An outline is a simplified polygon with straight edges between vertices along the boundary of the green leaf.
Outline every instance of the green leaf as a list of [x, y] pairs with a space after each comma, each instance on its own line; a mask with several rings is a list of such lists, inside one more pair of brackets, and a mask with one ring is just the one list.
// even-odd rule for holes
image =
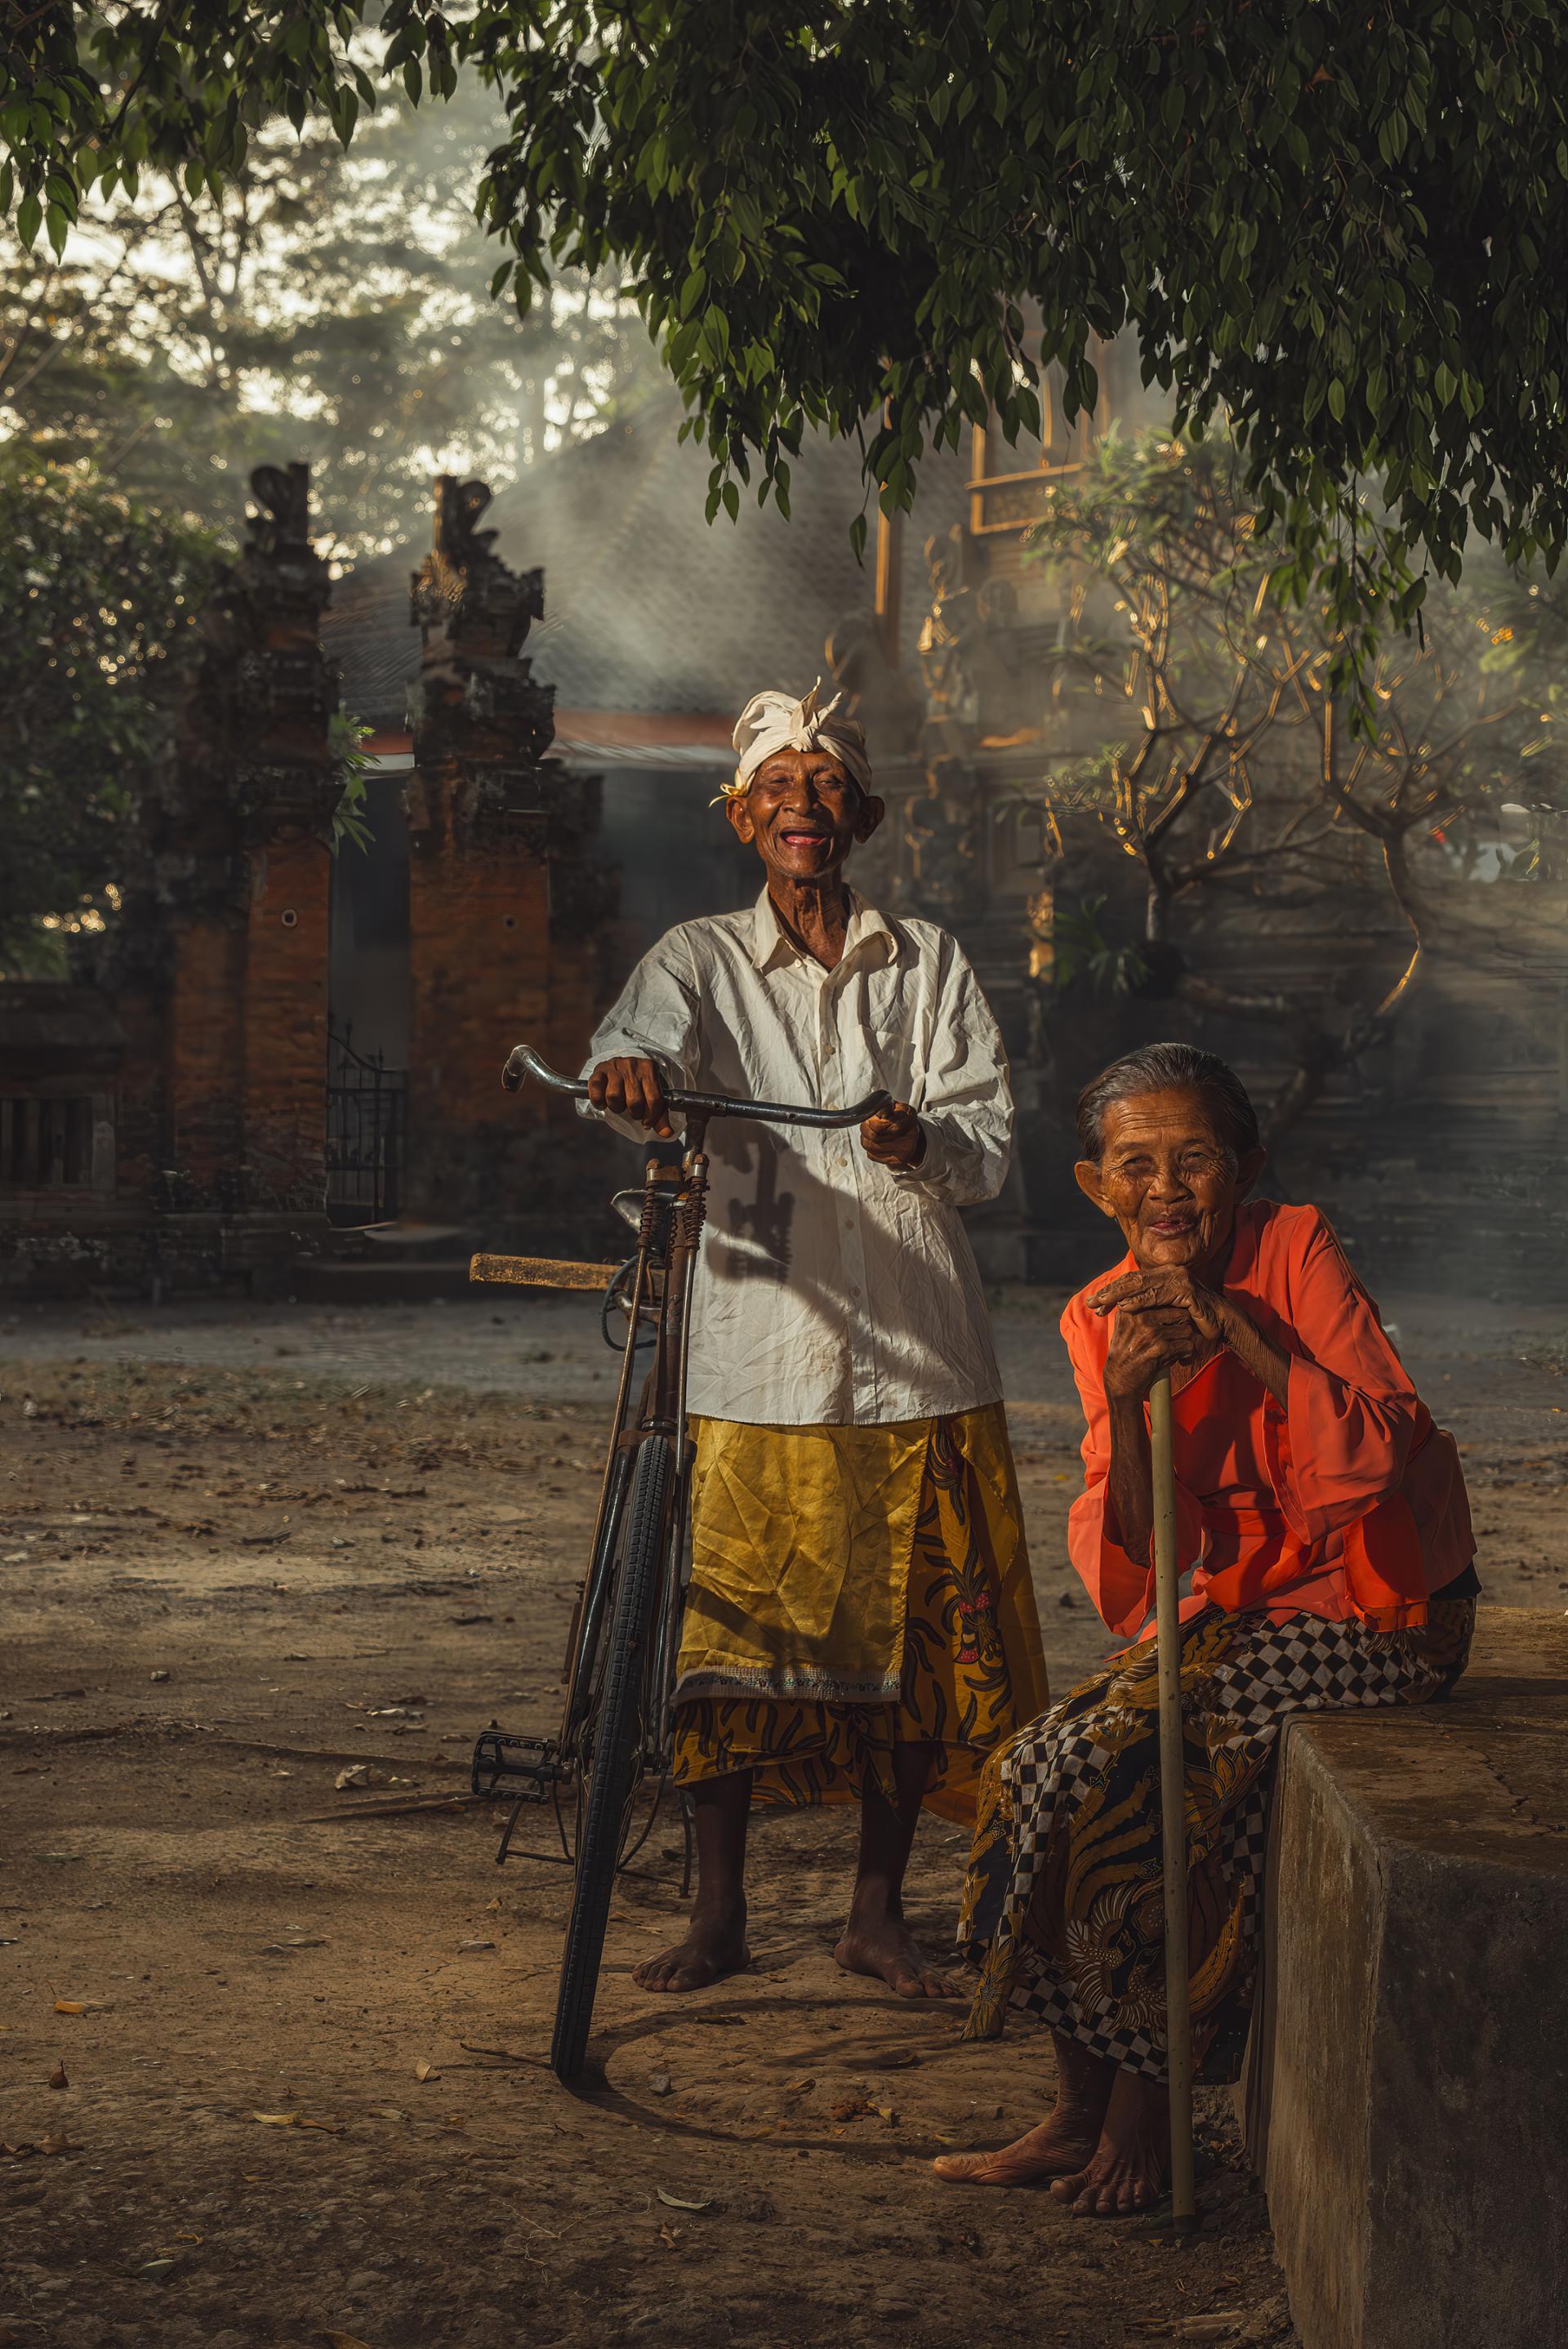
[[43, 217], [42, 207], [36, 195], [29, 191], [23, 198], [17, 211], [16, 226], [17, 233], [24, 249], [30, 251], [35, 243]]

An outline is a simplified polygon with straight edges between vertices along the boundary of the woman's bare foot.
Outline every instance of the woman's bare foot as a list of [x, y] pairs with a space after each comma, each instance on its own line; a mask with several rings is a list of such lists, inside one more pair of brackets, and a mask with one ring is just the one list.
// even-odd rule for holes
[[691, 1992], [748, 1967], [751, 1961], [746, 1938], [746, 1909], [744, 1904], [708, 1914], [695, 1909], [684, 1941], [644, 1961], [634, 1970], [634, 1981], [645, 1990], [663, 1992]]
[[952, 1994], [952, 1986], [930, 1963], [902, 1917], [893, 1913], [860, 1917], [853, 1910], [834, 1951], [835, 1961], [846, 1971], [882, 1980], [901, 1997], [912, 1999], [923, 1997], [944, 1998]]
[[1099, 2134], [1095, 2125], [1061, 2118], [1055, 2112], [1046, 2120], [1006, 2147], [992, 2151], [947, 2154], [935, 2158], [933, 2167], [938, 2175], [948, 2180], [1008, 2188], [1081, 2171], [1092, 2156]]
[[1150, 2209], [1169, 2189], [1170, 2117], [1168, 2095], [1161, 2084], [1119, 2069], [1099, 2140], [1089, 2159], [1080, 2170], [1059, 2176], [1050, 2187], [1053, 2196], [1069, 2208], [1073, 2215], [1109, 2217], [1132, 2215]]
[[1100, 2136], [1114, 2083], [1114, 2068], [1055, 2033], [1058, 2083], [1055, 2106], [1047, 2119], [1008, 2146], [994, 2151], [951, 2154], [936, 2158], [933, 2165], [938, 2175], [952, 2181], [1006, 2187], [1081, 2172], [1092, 2158]]

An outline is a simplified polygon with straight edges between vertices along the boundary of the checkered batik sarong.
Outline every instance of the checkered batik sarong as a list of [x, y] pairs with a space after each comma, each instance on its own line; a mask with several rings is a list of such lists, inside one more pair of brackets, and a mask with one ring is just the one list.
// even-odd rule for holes
[[[982, 1971], [964, 2036], [998, 2037], [1008, 2011], [1067, 2034], [1105, 2061], [1159, 2080], [1165, 2076], [1163, 1938], [1156, 1644], [1152, 1639], [1122, 1652], [992, 1754], [985, 1769], [959, 1934], [961, 1951]], [[1186, 1769], [1193, 2043], [1200, 2077], [1216, 2083], [1237, 2077], [1255, 1978], [1269, 1801], [1280, 1723], [1296, 1711], [1417, 1703], [1444, 1695], [1464, 1671], [1473, 1626], [1475, 1599], [1433, 1600], [1426, 1626], [1388, 1634], [1304, 1614], [1276, 1623], [1259, 1614], [1203, 1613], [1184, 1628], [1181, 1675]]]

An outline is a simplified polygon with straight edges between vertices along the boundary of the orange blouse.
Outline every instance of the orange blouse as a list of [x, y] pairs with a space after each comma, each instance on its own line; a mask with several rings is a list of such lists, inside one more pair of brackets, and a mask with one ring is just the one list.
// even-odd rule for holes
[[[1227, 1349], [1220, 1349], [1174, 1398], [1179, 1565], [1192, 1575], [1183, 1620], [1212, 1605], [1266, 1611], [1274, 1620], [1300, 1611], [1336, 1620], [1357, 1616], [1384, 1630], [1424, 1619], [1426, 1597], [1463, 1573], [1476, 1547], [1454, 1439], [1432, 1423], [1328, 1223], [1315, 1208], [1258, 1201], [1241, 1206], [1222, 1287], [1291, 1361], [1284, 1408]], [[1130, 1255], [1073, 1297], [1060, 1320], [1088, 1423], [1082, 1447], [1087, 1487], [1069, 1511], [1069, 1556], [1097, 1608], [1113, 1632], [1137, 1634], [1153, 1606], [1152, 1564], [1125, 1550], [1107, 1494], [1110, 1440], [1103, 1380], [1111, 1321], [1090, 1311], [1089, 1299], [1134, 1263]]]

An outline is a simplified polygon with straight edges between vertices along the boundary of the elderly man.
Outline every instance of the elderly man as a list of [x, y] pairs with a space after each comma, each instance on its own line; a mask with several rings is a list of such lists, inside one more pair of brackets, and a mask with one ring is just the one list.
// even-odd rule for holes
[[913, 1998], [946, 1992], [904, 1921], [901, 1890], [921, 1805], [969, 1819], [982, 1758], [1040, 1706], [1045, 1681], [1016, 1489], [983, 1292], [958, 1208], [996, 1195], [1009, 1164], [1012, 1108], [1001, 1038], [967, 961], [951, 936], [922, 920], [888, 921], [844, 883], [846, 858], [882, 822], [860, 725], [812, 691], [802, 699], [765, 692], [748, 703], [733, 737], [739, 765], [724, 795], [728, 822], [761, 858], [767, 883], [751, 909], [677, 926], [645, 957], [593, 1040], [590, 1101], [624, 1128], [667, 1135], [666, 1085], [834, 1105], [885, 1088], [894, 1105], [851, 1134], [717, 1123], [712, 1130], [710, 1212], [696, 1298], [688, 1399], [695, 1443], [692, 1572], [677, 1671], [675, 1778], [695, 1801], [699, 1884], [686, 1938], [637, 1970], [645, 1989], [690, 1991], [748, 1964], [744, 1856], [751, 1804], [861, 1803], [860, 1866], [837, 1962]]

